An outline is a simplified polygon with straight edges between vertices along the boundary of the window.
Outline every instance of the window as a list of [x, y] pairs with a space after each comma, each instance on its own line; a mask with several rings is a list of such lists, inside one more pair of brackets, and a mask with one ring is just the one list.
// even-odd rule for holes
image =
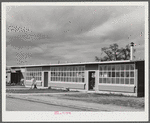
[[[51, 72], [51, 81], [71, 82], [77, 82], [84, 83], [84, 82], [85, 67], [83, 66], [66, 66], [64, 67], [52, 67], [50, 68]], [[55, 77], [58, 79], [53, 79]]]
[[34, 76], [37, 81], [41, 81], [42, 79], [42, 71], [41, 73], [42, 69], [41, 67], [36, 67], [34, 68], [26, 68], [26, 80], [31, 80], [33, 76]]
[[114, 65], [115, 64], [111, 65], [99, 65], [99, 83], [118, 84], [134, 85], [135, 81], [134, 83], [135, 80], [134, 78], [135, 76], [135, 65], [133, 64], [118, 64]]

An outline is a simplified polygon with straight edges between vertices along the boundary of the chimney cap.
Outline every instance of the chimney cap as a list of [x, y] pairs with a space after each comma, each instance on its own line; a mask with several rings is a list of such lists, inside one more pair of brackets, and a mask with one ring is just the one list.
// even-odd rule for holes
[[134, 44], [135, 43], [131, 42], [131, 46], [134, 46]]

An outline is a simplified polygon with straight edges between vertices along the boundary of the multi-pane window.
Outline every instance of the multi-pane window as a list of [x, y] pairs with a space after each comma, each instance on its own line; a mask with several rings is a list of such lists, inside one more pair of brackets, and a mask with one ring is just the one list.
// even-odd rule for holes
[[51, 81], [55, 81], [68, 82], [82, 82], [80, 83], [84, 82], [85, 67], [83, 66], [67, 66], [63, 67], [53, 67], [49, 68], [51, 69]]
[[99, 65], [99, 83], [115, 84], [127, 84], [134, 85], [135, 81], [134, 83], [135, 79], [134, 80], [135, 76], [135, 65], [133, 64], [118, 64], [116, 65]]
[[31, 80], [33, 77], [34, 76], [36, 80], [37, 80], [41, 81], [42, 79], [42, 68], [40, 67], [36, 67], [38, 68], [26, 68], [26, 80]]

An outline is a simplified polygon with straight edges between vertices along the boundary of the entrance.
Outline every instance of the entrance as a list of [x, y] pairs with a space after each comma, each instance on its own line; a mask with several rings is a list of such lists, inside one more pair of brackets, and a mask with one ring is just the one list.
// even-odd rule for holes
[[95, 84], [95, 71], [89, 71], [89, 90], [94, 90]]
[[11, 73], [11, 83], [20, 84], [21, 80], [21, 72], [19, 71], [15, 71], [17, 72]]
[[44, 72], [44, 87], [48, 87], [48, 72]]

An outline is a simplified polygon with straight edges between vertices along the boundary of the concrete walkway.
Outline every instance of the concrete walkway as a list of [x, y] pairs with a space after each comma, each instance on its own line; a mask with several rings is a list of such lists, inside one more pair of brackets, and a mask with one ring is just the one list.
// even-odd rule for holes
[[[122, 111], [131, 112], [136, 111], [134, 112], [139, 111], [144, 111], [144, 109], [137, 109], [129, 107], [122, 106], [110, 105], [107, 104], [107, 105], [95, 103], [89, 102], [80, 101], [64, 99], [60, 99], [59, 96], [50, 96], [50, 93], [48, 97], [47, 93], [45, 96], [42, 92], [42, 95], [38, 94], [39, 95], [35, 94], [7, 94], [7, 97], [20, 99], [25, 100], [37, 102], [53, 105], [63, 106], [73, 108], [77, 108], [88, 111], [114, 111], [112, 112], [117, 111]], [[51, 93], [51, 95], [56, 95], [53, 93]], [[65, 94], [64, 92], [63, 94]]]

